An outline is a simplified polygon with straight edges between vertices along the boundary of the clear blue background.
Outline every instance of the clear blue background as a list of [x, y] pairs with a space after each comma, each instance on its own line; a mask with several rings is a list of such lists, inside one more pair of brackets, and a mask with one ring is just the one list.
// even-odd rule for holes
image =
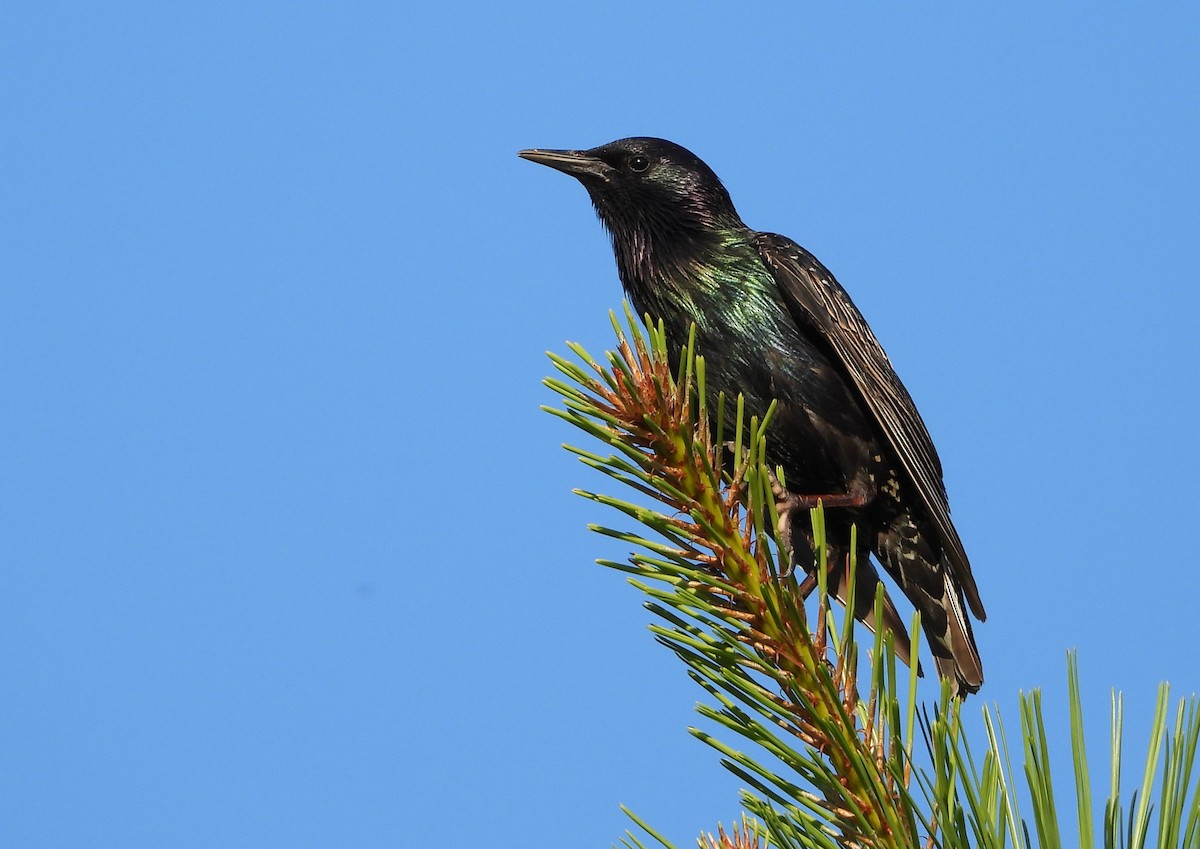
[[578, 184], [514, 156], [519, 147], [586, 147], [631, 134], [663, 135], [691, 147], [721, 174], [748, 224], [794, 236], [832, 268], [868, 317], [923, 411], [944, 460], [952, 503], [991, 617], [977, 630], [988, 673], [986, 692], [1016, 725], [1016, 691], [1044, 685], [1052, 713], [1063, 706], [1065, 650], [1079, 646], [1087, 707], [1102, 735], [1110, 686], [1127, 691], [1129, 723], [1144, 729], [1156, 682], [1200, 690], [1197, 555], [1197, 238], [1200, 233], [1200, 14], [1194, 4], [920, 8], [614, 2], [606, 4], [45, 4], [4, 11], [0, 25], [0, 729], [0, 845], [18, 847], [601, 846], [621, 834], [625, 802], [680, 843], [737, 815], [736, 783], [685, 730], [700, 693], [647, 634], [638, 594], [591, 559], [625, 553], [583, 528], [613, 518], [568, 492], [603, 482], [557, 447], [582, 438], [537, 408], [553, 399], [539, 383], [566, 338], [602, 351], [620, 294], [608, 246]]

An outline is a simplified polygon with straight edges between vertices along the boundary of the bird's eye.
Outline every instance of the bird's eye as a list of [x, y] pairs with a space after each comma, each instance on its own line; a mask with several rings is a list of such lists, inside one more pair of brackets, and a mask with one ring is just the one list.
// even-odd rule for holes
[[640, 173], [646, 171], [648, 168], [650, 163], [648, 158], [642, 155], [635, 155], [629, 159], [629, 168], [634, 172]]

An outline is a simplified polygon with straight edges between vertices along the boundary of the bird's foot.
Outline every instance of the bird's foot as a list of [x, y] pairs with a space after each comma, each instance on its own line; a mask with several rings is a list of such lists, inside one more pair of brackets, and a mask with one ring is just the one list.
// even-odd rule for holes
[[[788, 565], [780, 574], [781, 579], [792, 576], [797, 563], [792, 530], [793, 517], [803, 510], [810, 510], [818, 506], [839, 507], [862, 507], [871, 499], [864, 493], [846, 493], [815, 495], [803, 495], [792, 492], [782, 485], [775, 474], [768, 471], [769, 477], [775, 501], [778, 537], [788, 552]], [[815, 580], [811, 574], [801, 587], [805, 597], [810, 594], [815, 586]]]

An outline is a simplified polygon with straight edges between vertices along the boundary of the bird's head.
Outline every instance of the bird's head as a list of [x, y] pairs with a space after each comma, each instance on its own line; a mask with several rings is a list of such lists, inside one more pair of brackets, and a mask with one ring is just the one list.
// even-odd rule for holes
[[624, 138], [589, 150], [558, 150], [534, 149], [519, 151], [521, 157], [574, 176], [585, 186], [604, 226], [610, 231], [620, 260], [622, 252], [657, 255], [659, 261], [668, 258], [662, 255], [689, 244], [698, 249], [725, 230], [744, 227], [723, 184], [707, 165], [687, 149], [666, 140], [647, 137]]

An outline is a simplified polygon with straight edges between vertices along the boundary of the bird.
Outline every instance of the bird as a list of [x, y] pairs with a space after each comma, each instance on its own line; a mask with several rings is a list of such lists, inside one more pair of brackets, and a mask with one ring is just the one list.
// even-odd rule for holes
[[[724, 184], [704, 161], [679, 144], [658, 138], [633, 136], [584, 150], [534, 148], [520, 151], [517, 156], [573, 176], [583, 185], [611, 242], [622, 287], [638, 313], [662, 323], [675, 359], [695, 326], [695, 350], [703, 356], [710, 395], [744, 396], [746, 415], [762, 416], [773, 401], [778, 406], [765, 438], [767, 466], [784, 471], [775, 488], [782, 540], [810, 574], [816, 567], [799, 559], [795, 528], [818, 500], [825, 506], [830, 565], [850, 554], [851, 538], [857, 539], [856, 617], [897, 634], [897, 654], [909, 663], [908, 634], [889, 596], [882, 623], [873, 622], [873, 602], [880, 577], [868, 557], [872, 555], [917, 609], [938, 673], [962, 699], [983, 684], [982, 662], [967, 609], [982, 623], [986, 615], [965, 549], [951, 518], [941, 462], [924, 421], [872, 330], [835, 276], [809, 252], [788, 237], [750, 229], [741, 219]], [[843, 579], [830, 570], [831, 586], [844, 601]]]

